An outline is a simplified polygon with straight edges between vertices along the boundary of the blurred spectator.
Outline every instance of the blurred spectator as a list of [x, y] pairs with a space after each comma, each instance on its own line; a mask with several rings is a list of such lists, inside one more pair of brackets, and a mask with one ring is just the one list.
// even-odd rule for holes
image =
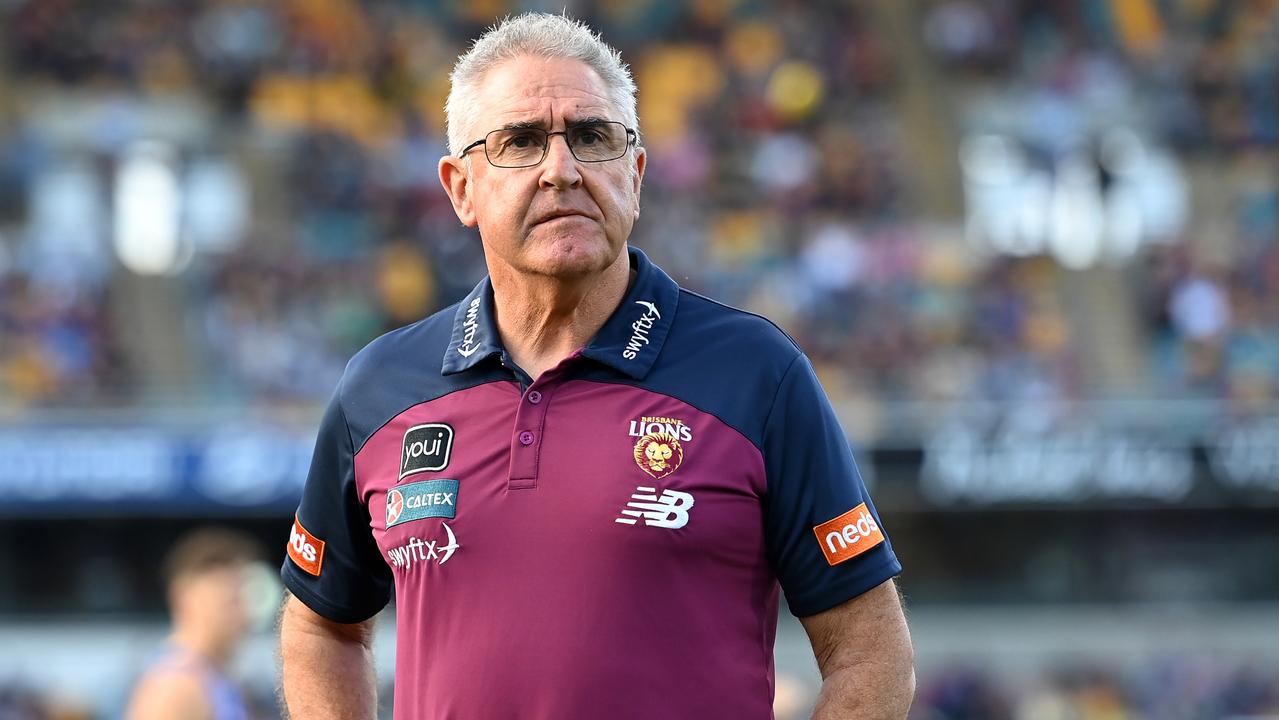
[[1142, 718], [1192, 719], [1196, 718], [1269, 717], [1279, 711], [1279, 668], [1259, 669], [1243, 664], [1192, 657], [1155, 658], [1121, 669], [1096, 661], [1079, 660], [1061, 664], [1041, 676], [1016, 682], [997, 682], [992, 670], [956, 665], [923, 678], [910, 716], [919, 720], [1119, 720]]
[[46, 702], [35, 693], [27, 689], [22, 684], [10, 682], [0, 682], [0, 719], [7, 720], [51, 720], [51, 714], [48, 709]]
[[173, 632], [134, 689], [126, 715], [131, 720], [145, 720], [176, 717], [206, 717], [215, 720], [249, 720], [250, 710], [243, 693], [226, 674], [251, 623], [245, 588], [250, 564], [257, 560], [261, 552], [250, 535], [223, 528], [203, 528], [190, 532], [176, 543], [166, 559], [164, 570]]

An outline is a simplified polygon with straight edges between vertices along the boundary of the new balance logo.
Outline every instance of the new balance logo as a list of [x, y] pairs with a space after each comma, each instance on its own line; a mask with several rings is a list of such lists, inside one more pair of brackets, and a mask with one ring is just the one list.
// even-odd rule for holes
[[639, 486], [615, 522], [623, 524], [634, 525], [642, 518], [645, 525], [669, 528], [682, 528], [688, 523], [690, 510], [695, 503], [692, 494], [667, 489], [658, 497], [656, 488]]

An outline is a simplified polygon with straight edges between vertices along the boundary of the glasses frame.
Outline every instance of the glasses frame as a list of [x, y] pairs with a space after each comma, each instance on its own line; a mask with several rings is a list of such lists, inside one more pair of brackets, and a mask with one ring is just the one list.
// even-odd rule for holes
[[[488, 153], [487, 146], [487, 138], [495, 133], [508, 131], [514, 128], [500, 128], [487, 132], [484, 137], [474, 141], [459, 152], [458, 157], [463, 157], [473, 149], [477, 147], [483, 147], [487, 163], [494, 167], [502, 169], [522, 169], [539, 166], [544, 160], [549, 152], [551, 136], [562, 136], [569, 151], [576, 161], [584, 163], [595, 163], [610, 162], [624, 157], [627, 151], [635, 147], [638, 141], [637, 132], [619, 121], [605, 121], [600, 121], [580, 123], [563, 131], [546, 131], [546, 140], [541, 157], [535, 162], [527, 165], [501, 165], [494, 163]], [[568, 141], [568, 133], [573, 130], [594, 125], [600, 125], [606, 123], [621, 126], [626, 133], [627, 141], [623, 150], [617, 157], [600, 160], [588, 160], [578, 157], [572, 146]], [[526, 128], [534, 130], [541, 130], [541, 128]]]

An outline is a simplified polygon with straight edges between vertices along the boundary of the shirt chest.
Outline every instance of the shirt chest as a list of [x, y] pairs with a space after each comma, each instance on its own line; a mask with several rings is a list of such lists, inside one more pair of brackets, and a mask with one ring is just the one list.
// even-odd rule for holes
[[662, 561], [693, 562], [710, 557], [733, 564], [754, 565], [762, 558], [762, 500], [765, 484], [762, 461], [756, 449], [729, 425], [674, 398], [628, 385], [569, 380], [522, 389], [516, 382], [489, 383], [409, 408], [379, 428], [355, 457], [356, 480], [372, 534], [397, 577], [410, 572], [439, 574], [466, 562], [517, 561], [535, 564], [617, 562], [645, 565]]

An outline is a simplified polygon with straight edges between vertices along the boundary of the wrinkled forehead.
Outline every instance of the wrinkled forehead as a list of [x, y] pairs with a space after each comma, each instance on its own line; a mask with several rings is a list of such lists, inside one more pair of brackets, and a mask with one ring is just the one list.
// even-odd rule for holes
[[473, 134], [481, 134], [497, 128], [517, 125], [541, 127], [550, 130], [589, 120], [622, 120], [622, 114], [609, 97], [609, 89], [597, 73], [584, 63], [575, 59], [523, 56], [507, 60], [488, 71], [479, 83], [475, 97]]

